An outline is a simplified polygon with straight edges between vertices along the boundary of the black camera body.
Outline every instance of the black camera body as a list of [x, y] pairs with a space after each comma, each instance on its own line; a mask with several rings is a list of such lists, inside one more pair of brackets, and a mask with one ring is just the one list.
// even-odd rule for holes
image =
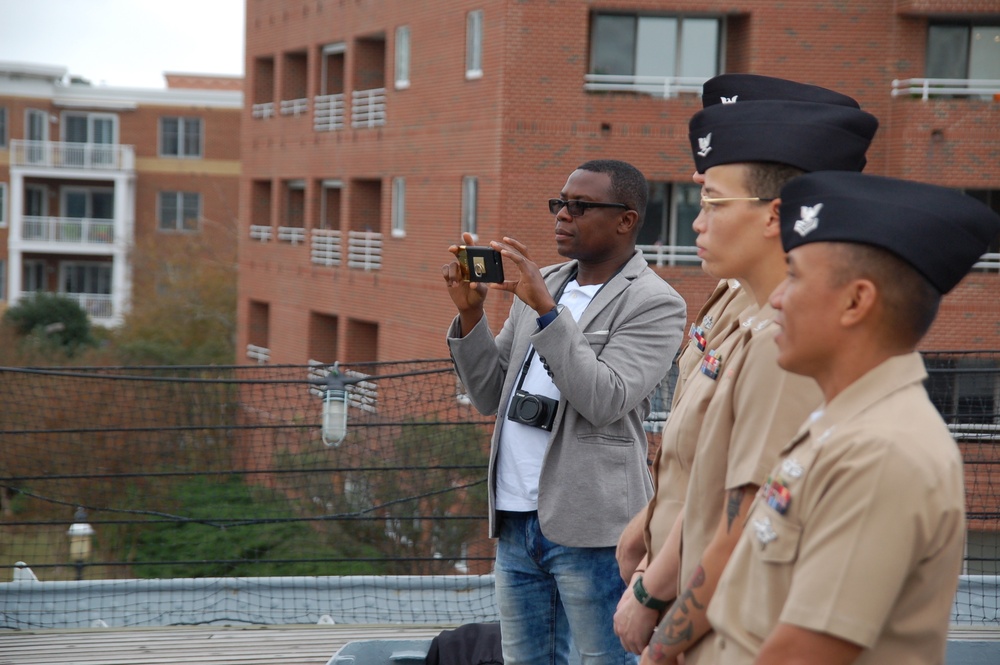
[[507, 416], [508, 420], [548, 431], [552, 430], [558, 406], [558, 400], [540, 395], [536, 395], [522, 390], [517, 390], [511, 402]]
[[457, 256], [463, 275], [463, 280], [471, 282], [487, 282], [502, 283], [504, 279], [503, 265], [500, 252], [489, 247], [481, 247], [460, 245]]

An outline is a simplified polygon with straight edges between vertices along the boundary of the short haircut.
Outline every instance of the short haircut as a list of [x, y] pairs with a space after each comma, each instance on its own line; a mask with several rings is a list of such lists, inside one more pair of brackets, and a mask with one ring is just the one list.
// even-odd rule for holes
[[914, 348], [929, 330], [937, 314], [941, 295], [931, 282], [907, 262], [887, 250], [872, 245], [846, 242], [828, 243], [837, 249], [833, 276], [834, 286], [840, 286], [853, 279], [861, 278], [870, 280], [877, 287], [887, 318], [883, 322], [884, 331], [905, 348]]
[[746, 162], [745, 186], [750, 195], [764, 199], [773, 199], [780, 198], [780, 193], [783, 186], [792, 179], [806, 172], [801, 169], [777, 162]]
[[601, 159], [588, 161], [580, 165], [576, 169], [607, 174], [611, 181], [611, 193], [616, 202], [622, 203], [638, 213], [638, 220], [634, 230], [636, 234], [644, 223], [648, 194], [648, 185], [645, 177], [637, 168], [626, 162], [618, 160]]

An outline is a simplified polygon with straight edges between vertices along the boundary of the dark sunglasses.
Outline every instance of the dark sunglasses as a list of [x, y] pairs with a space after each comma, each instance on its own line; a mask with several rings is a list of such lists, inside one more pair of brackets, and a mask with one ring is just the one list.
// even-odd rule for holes
[[578, 200], [564, 200], [556, 198], [548, 199], [549, 211], [553, 214], [558, 214], [565, 205], [571, 217], [578, 217], [584, 215], [588, 208], [603, 208], [616, 207], [631, 210], [628, 206], [620, 203], [602, 202], [594, 202]]

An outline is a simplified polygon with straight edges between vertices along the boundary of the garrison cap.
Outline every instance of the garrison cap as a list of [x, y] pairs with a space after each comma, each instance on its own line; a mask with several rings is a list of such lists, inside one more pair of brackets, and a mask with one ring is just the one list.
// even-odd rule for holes
[[761, 100], [709, 106], [696, 113], [689, 122], [689, 138], [697, 170], [702, 173], [711, 167], [723, 164], [750, 162], [775, 162], [795, 167], [807, 172], [826, 170], [861, 171], [866, 163], [865, 153], [878, 127], [878, 120], [872, 115], [854, 107], [801, 101]]
[[982, 203], [955, 190], [929, 184], [850, 172], [827, 172], [805, 174], [789, 181], [781, 191], [780, 225], [782, 241], [785, 251], [813, 242], [846, 242], [872, 245], [893, 253], [926, 277], [937, 290], [945, 294], [958, 284], [1000, 233], [1000, 216]]
[[858, 102], [849, 96], [822, 87], [774, 77], [752, 74], [732, 73], [715, 76], [704, 83], [702, 97], [703, 107], [749, 101], [772, 100], [799, 101], [830, 104], [859, 108]]

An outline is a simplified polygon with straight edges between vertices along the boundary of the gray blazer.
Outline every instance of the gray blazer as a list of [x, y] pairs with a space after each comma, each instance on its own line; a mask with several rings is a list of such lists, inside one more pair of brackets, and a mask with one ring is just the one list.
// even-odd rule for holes
[[[627, 523], [652, 498], [652, 484], [647, 464], [647, 442], [642, 423], [650, 411], [650, 395], [667, 372], [679, 346], [686, 320], [686, 305], [678, 293], [650, 269], [638, 250], [622, 269], [597, 294], [577, 324], [569, 313], [561, 313], [544, 330], [537, 329], [537, 313], [516, 297], [501, 331], [494, 340], [485, 318], [463, 339], [457, 316], [446, 337], [456, 369], [474, 406], [485, 415], [499, 413], [492, 439], [489, 466], [490, 536], [498, 536], [495, 501], [496, 466], [500, 433], [506, 421], [506, 406], [531, 343], [546, 362], [562, 395], [540, 473], [538, 501], [539, 522], [545, 537], [561, 545], [575, 547], [613, 547]], [[577, 262], [572, 261], [542, 269], [549, 291], [554, 294], [573, 272]]]

